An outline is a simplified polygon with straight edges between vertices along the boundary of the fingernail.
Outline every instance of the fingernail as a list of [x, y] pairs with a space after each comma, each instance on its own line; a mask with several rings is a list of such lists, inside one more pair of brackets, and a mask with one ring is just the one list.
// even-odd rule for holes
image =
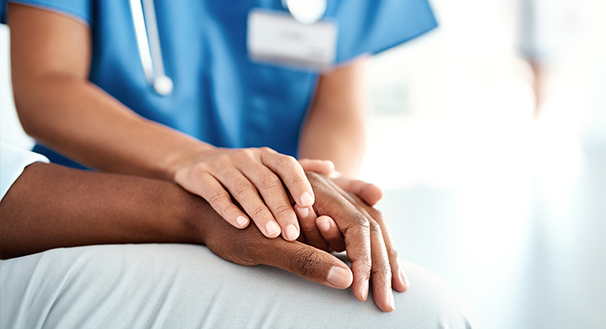
[[369, 291], [369, 280], [367, 279], [364, 283], [362, 289], [362, 296], [364, 301], [367, 300], [368, 295]]
[[243, 228], [245, 224], [246, 225], [248, 221], [247, 218], [246, 218], [242, 216], [238, 216], [236, 220], [238, 225], [242, 228], [242, 226]]
[[330, 227], [330, 224], [328, 219], [326, 218], [320, 218], [317, 223], [318, 226], [320, 230], [325, 231], [323, 232], [329, 231]]
[[335, 170], [329, 175], [329, 178], [334, 179], [336, 179], [343, 175], [339, 172]]
[[395, 311], [395, 305], [393, 293], [391, 289], [389, 289], [388, 294], [388, 303], [391, 307], [393, 312], [394, 309]]
[[410, 287], [410, 284], [406, 275], [403, 268], [401, 260], [399, 258], [397, 259], [399, 270], [399, 276], [402, 283], [408, 288]]
[[309, 206], [313, 205], [314, 201], [313, 197], [307, 192], [306, 192], [301, 196], [300, 203], [301, 201], [301, 206]]
[[266, 231], [268, 236], [273, 236], [279, 233], [280, 232], [280, 228], [275, 222], [271, 221], [266, 224]]
[[400, 268], [400, 278], [401, 280], [408, 289], [410, 286], [410, 284], [407, 277], [402, 268]]
[[296, 207], [296, 209], [300, 217], [304, 218], [308, 216], [309, 214], [309, 208], [307, 207]]
[[338, 288], [344, 288], [350, 285], [350, 276], [348, 271], [340, 267], [334, 266], [333, 266], [329, 272], [327, 277], [327, 281], [334, 286]]
[[292, 241], [297, 239], [299, 234], [299, 232], [296, 227], [292, 224], [289, 224], [285, 231], [286, 239]]

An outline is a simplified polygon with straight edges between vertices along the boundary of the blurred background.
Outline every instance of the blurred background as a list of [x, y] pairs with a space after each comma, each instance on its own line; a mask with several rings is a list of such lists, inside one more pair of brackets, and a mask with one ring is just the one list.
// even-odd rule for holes
[[[367, 153], [360, 176], [384, 188], [386, 197], [378, 205], [390, 223], [401, 257], [424, 266], [442, 277], [464, 295], [471, 304], [481, 328], [606, 328], [606, 149], [606, 0], [430, 0], [440, 24], [439, 28], [420, 38], [374, 57], [368, 69], [369, 107]], [[19, 127], [11, 96], [8, 60], [8, 28], [0, 24], [0, 77], [1, 141], [28, 149], [34, 144]]]

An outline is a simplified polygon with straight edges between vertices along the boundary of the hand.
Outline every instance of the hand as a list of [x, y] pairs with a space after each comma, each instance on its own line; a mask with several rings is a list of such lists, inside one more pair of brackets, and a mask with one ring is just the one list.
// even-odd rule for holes
[[347, 192], [355, 194], [362, 198], [366, 203], [372, 206], [376, 205], [383, 197], [383, 192], [379, 187], [371, 183], [367, 183], [363, 181], [345, 176], [335, 170], [334, 164], [328, 160], [319, 160], [301, 159], [299, 162], [304, 171], [309, 171], [319, 173], [329, 177], [342, 189]]
[[380, 309], [387, 312], [392, 311], [395, 307], [391, 287], [402, 293], [409, 288], [408, 280], [398, 262], [397, 253], [391, 236], [380, 212], [370, 206], [357, 195], [345, 192], [330, 179], [317, 173], [306, 172], [316, 196], [316, 202], [313, 207], [314, 212], [318, 214], [317, 221], [318, 226], [322, 227], [321, 219], [327, 217], [334, 220], [335, 225], [331, 225], [328, 231], [323, 231], [323, 236], [330, 244], [333, 249], [338, 250], [342, 248], [338, 245], [341, 233], [344, 241], [345, 249], [349, 258], [352, 262], [352, 269], [354, 278], [352, 289], [356, 298], [362, 301], [367, 299], [369, 286], [369, 280], [372, 275], [373, 285], [373, 293], [375, 302]]
[[255, 226], [239, 231], [218, 218], [208, 218], [199, 222], [203, 227], [203, 242], [218, 256], [238, 264], [249, 265], [264, 264], [281, 268], [313, 281], [332, 287], [343, 289], [351, 285], [353, 276], [353, 293], [361, 302], [367, 299], [370, 279], [372, 274], [374, 299], [379, 308], [387, 313], [395, 308], [391, 286], [401, 292], [406, 291], [409, 284], [397, 260], [397, 255], [391, 239], [380, 213], [355, 196], [350, 196], [325, 177], [315, 173], [306, 173], [318, 199], [312, 209], [322, 216], [331, 216], [339, 226], [337, 232], [343, 242], [352, 266], [353, 274], [345, 264], [330, 254], [298, 241], [287, 242], [282, 239], [264, 239]]
[[[285, 240], [294, 241], [300, 236], [299, 224], [288, 195], [287, 190], [297, 206], [308, 207], [314, 203], [314, 194], [301, 166], [293, 157], [280, 154], [268, 148], [227, 149], [217, 148], [211, 151], [202, 153], [177, 172], [175, 179], [177, 183], [190, 192], [201, 196], [208, 201], [215, 211], [235, 228], [246, 228], [250, 222], [249, 215], [263, 234], [270, 239], [282, 234]], [[241, 207], [236, 206], [232, 197]]]
[[252, 266], [262, 264], [281, 268], [307, 279], [333, 288], [342, 289], [348, 288], [352, 282], [352, 273], [348, 266], [333, 255], [298, 241], [288, 242], [281, 238], [271, 239], [265, 238], [256, 226], [252, 225], [245, 229], [239, 230], [230, 225], [218, 216], [208, 216], [198, 221], [196, 225], [200, 226], [202, 234], [201, 242], [207, 246], [212, 252], [224, 259], [240, 265]]
[[[302, 232], [300, 240], [318, 248], [325, 250], [344, 251], [344, 246], [343, 237], [333, 219], [328, 216], [320, 216], [319, 218], [312, 207], [301, 207], [295, 204], [295, 209], [298, 215], [300, 225]], [[365, 204], [373, 206], [382, 198], [383, 194], [382, 190], [376, 185], [359, 180], [347, 177], [335, 170], [334, 164], [330, 161], [304, 159], [298, 160], [305, 171], [309, 171], [319, 173], [332, 178], [331, 180], [339, 187], [340, 192], [346, 192], [357, 196], [364, 200]]]

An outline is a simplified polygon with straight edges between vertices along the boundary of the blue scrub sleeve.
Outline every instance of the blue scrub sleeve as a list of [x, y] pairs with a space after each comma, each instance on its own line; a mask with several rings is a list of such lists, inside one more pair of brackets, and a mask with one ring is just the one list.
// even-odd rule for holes
[[327, 16], [336, 18], [339, 24], [339, 34], [337, 52], [337, 63], [343, 63], [363, 54], [375, 54], [410, 40], [436, 27], [437, 23], [427, 0], [355, 0], [339, 1], [337, 6], [336, 2], [328, 0], [329, 10]]
[[[92, 1], [88, 0], [13, 0], [9, 0], [12, 2], [36, 7], [60, 13], [71, 17], [89, 25], [91, 25], [92, 19]], [[8, 0], [0, 0], [0, 23], [6, 23], [6, 16]]]

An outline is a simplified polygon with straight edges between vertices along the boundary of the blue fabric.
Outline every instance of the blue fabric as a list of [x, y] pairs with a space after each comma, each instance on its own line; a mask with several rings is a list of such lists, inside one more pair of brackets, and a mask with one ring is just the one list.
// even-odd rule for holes
[[[268, 146], [279, 152], [296, 156], [301, 125], [312, 100], [319, 74], [313, 72], [254, 63], [248, 59], [246, 44], [247, 13], [255, 7], [284, 11], [281, 0], [198, 1], [155, 0], [159, 32], [166, 73], [174, 82], [174, 90], [169, 96], [158, 96], [146, 82], [140, 61], [128, 1], [46, 0], [18, 0], [71, 15], [91, 25], [93, 37], [93, 53], [90, 80], [143, 117], [159, 122], [219, 147], [253, 147]], [[436, 23], [427, 0], [328, 0], [327, 17], [336, 19], [339, 26], [337, 53], [337, 64], [345, 63], [364, 53], [376, 53], [411, 39], [435, 27]], [[53, 162], [74, 165], [42, 146], [37, 146], [36, 151], [48, 156]], [[1, 0], [3, 10], [7, 0]]]
[[6, 23], [6, 3], [9, 2], [21, 3], [30, 5], [50, 10], [59, 11], [63, 14], [90, 24], [91, 10], [92, 1], [72, 0], [36, 0], [14, 1], [0, 0], [0, 23]]

